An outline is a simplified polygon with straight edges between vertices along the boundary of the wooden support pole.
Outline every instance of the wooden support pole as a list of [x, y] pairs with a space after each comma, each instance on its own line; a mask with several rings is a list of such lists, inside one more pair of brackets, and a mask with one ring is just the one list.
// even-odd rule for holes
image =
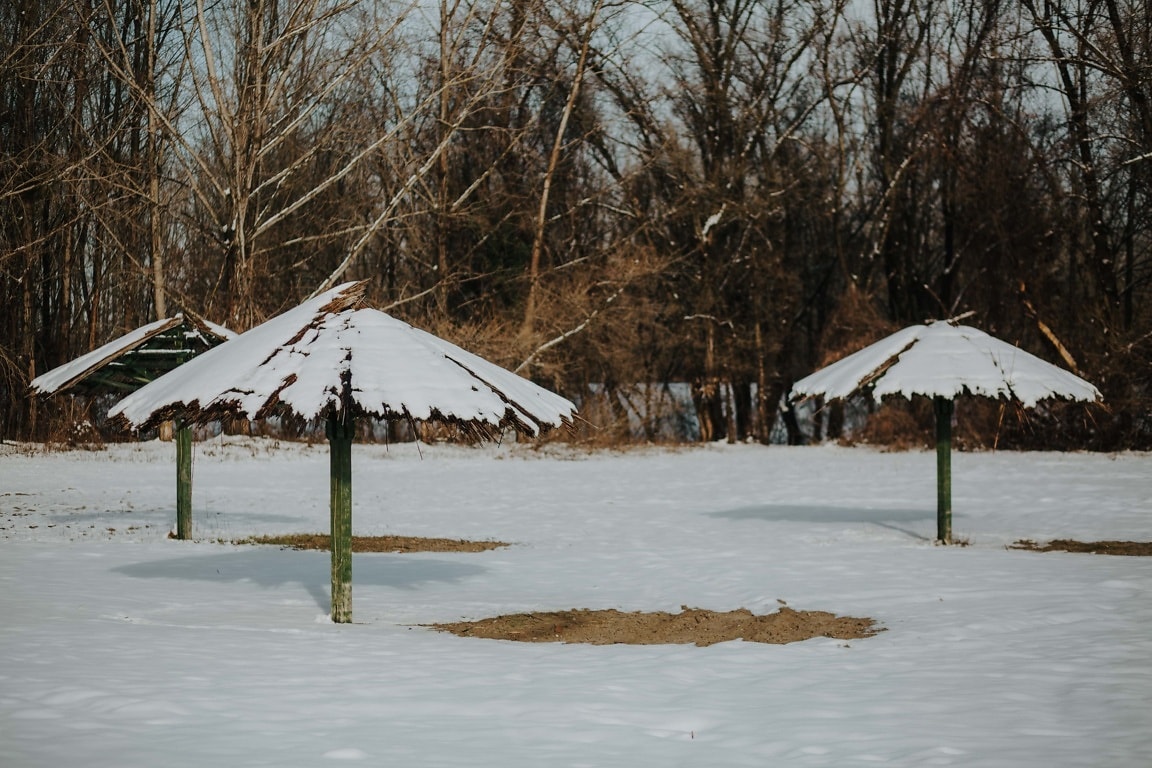
[[331, 618], [334, 623], [352, 623], [352, 523], [351, 448], [354, 429], [354, 422], [350, 416], [342, 420], [339, 414], [328, 417], [327, 434], [330, 445], [330, 478], [331, 546]]
[[951, 425], [954, 407], [953, 400], [937, 396], [933, 399], [936, 425], [937, 475], [938, 494], [937, 513], [938, 534], [937, 539], [944, 544], [952, 544], [951, 465]]
[[175, 436], [177, 472], [177, 493], [176, 538], [180, 540], [187, 540], [191, 538], [192, 526], [191, 498], [192, 492], [192, 433], [191, 426], [181, 421], [177, 423]]

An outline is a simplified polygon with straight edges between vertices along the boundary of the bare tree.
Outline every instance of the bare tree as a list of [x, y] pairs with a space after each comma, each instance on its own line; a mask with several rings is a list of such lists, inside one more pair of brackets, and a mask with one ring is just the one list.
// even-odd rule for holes
[[[806, 160], [805, 136], [823, 96], [809, 79], [806, 63], [819, 30], [811, 4], [783, 0], [769, 4], [711, 0], [671, 3], [668, 24], [682, 43], [668, 52], [672, 86], [664, 93], [676, 122], [660, 129], [659, 112], [631, 106], [628, 111], [645, 136], [640, 145], [651, 148], [648, 187], [661, 203], [647, 215], [659, 217], [659, 248], [673, 249], [680, 261], [674, 290], [680, 315], [673, 320], [691, 342], [692, 361], [683, 371], [692, 381], [702, 439], [742, 439], [754, 432], [767, 440], [784, 380], [779, 367], [799, 301], [800, 222], [805, 213], [796, 191], [812, 192], [817, 185], [797, 187], [797, 173]], [[755, 383], [760, 394], [754, 411], [750, 392]]]
[[561, 153], [566, 142], [568, 125], [585, 76], [592, 36], [596, 28], [598, 16], [603, 6], [603, 0], [595, 0], [586, 21], [580, 20], [583, 29], [577, 32], [578, 48], [574, 71], [545, 167], [541, 192], [533, 229], [532, 244], [528, 268], [528, 290], [520, 335], [530, 338], [533, 334], [536, 318], [542, 253], [548, 216], [550, 194]]
[[[194, 108], [186, 119], [178, 158], [183, 183], [189, 191], [189, 218], [200, 230], [191, 234], [208, 249], [202, 257], [218, 269], [205, 308], [218, 307], [230, 323], [243, 330], [295, 296], [294, 284], [268, 278], [300, 271], [299, 265], [348, 251], [353, 214], [324, 216], [342, 207], [335, 201], [346, 196], [346, 184], [368, 157], [395, 135], [393, 127], [379, 126], [372, 135], [354, 135], [347, 120], [354, 96], [365, 96], [352, 87], [365, 81], [359, 76], [388, 45], [399, 18], [383, 20], [374, 7], [351, 0], [263, 0], [210, 6], [199, 0], [185, 11], [186, 88], [194, 96]], [[359, 209], [357, 202], [348, 198], [348, 208]]]
[[[149, 147], [148, 110], [140, 95], [140, 80], [147, 78], [154, 48], [147, 30], [151, 10], [135, 0], [64, 2], [39, 0], [0, 9], [5, 44], [0, 65], [0, 142], [5, 147], [0, 183], [0, 268], [3, 272], [3, 318], [7, 392], [5, 417], [14, 428], [34, 429], [34, 408], [23, 396], [23, 386], [32, 376], [148, 319], [150, 302], [140, 290], [150, 282], [147, 187], [153, 160]], [[102, 52], [115, 46], [130, 65], [125, 71], [110, 67]]]

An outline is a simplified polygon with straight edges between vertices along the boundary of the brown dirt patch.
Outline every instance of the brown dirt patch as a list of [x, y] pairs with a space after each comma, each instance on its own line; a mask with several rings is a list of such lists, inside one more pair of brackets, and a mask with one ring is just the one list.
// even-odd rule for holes
[[648, 613], [582, 609], [507, 615], [477, 621], [427, 625], [459, 636], [534, 642], [586, 643], [599, 645], [614, 644], [694, 644], [700, 647], [737, 639], [753, 642], [783, 644], [818, 637], [828, 637], [846, 640], [870, 637], [881, 630], [871, 618], [838, 617], [830, 613], [818, 611], [796, 611], [784, 605], [777, 613], [757, 616], [746, 609], [718, 612], [684, 606], [679, 614], [660, 612]]
[[1152, 542], [1122, 541], [1106, 541], [1084, 542], [1074, 540], [1061, 539], [1051, 541], [1043, 546], [1031, 540], [1019, 540], [1010, 547], [1016, 549], [1045, 552], [1058, 551], [1125, 556], [1152, 556]]
[[[352, 536], [352, 552], [375, 553], [438, 552], [478, 552], [509, 546], [507, 543], [496, 541], [471, 541], [467, 540], [385, 535], [387, 536]], [[330, 551], [330, 534], [290, 534], [279, 536], [263, 536], [234, 541], [237, 544], [251, 544], [272, 545], [301, 550], [317, 550]]]

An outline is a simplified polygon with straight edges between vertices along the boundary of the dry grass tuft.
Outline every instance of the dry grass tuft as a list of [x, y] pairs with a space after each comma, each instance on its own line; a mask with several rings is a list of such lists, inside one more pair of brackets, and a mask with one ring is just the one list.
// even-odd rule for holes
[[1064, 539], [1052, 540], [1047, 544], [1041, 545], [1031, 540], [1019, 540], [1008, 548], [1014, 549], [1045, 552], [1057, 551], [1124, 556], [1152, 556], [1152, 542], [1122, 541], [1104, 541], [1086, 542]]

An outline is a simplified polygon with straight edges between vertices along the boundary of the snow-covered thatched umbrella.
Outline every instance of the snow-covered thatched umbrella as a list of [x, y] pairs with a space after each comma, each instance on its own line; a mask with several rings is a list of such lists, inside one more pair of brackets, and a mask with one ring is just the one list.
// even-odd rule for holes
[[[190, 312], [182, 312], [173, 317], [159, 320], [131, 331], [67, 363], [38, 376], [29, 383], [30, 393], [46, 398], [63, 393], [91, 396], [108, 395], [122, 396], [138, 389], [200, 354], [236, 336], [231, 330], [214, 324]], [[175, 429], [177, 489], [176, 539], [191, 538], [191, 427], [178, 421]]]
[[936, 423], [938, 495], [938, 541], [951, 544], [951, 426], [954, 398], [962, 393], [1017, 401], [1025, 408], [1034, 408], [1039, 401], [1052, 398], [1096, 403], [1102, 396], [1092, 384], [1073, 374], [972, 327], [942, 321], [908, 327], [846, 357], [795, 383], [790, 393], [791, 401], [820, 396], [828, 400], [842, 400], [862, 391], [869, 391], [877, 403], [889, 395], [901, 395], [909, 399], [917, 395], [933, 398]]
[[491, 438], [510, 428], [532, 437], [551, 427], [570, 426], [577, 410], [571, 402], [454, 345], [364, 305], [364, 282], [340, 285], [206, 353], [125, 398], [108, 414], [141, 429], [177, 415], [189, 423], [206, 423], [227, 416], [256, 419], [278, 414], [326, 418], [331, 455], [332, 619], [336, 622], [351, 622], [351, 445], [356, 417], [419, 421], [434, 420], [452, 424], [474, 437]]

